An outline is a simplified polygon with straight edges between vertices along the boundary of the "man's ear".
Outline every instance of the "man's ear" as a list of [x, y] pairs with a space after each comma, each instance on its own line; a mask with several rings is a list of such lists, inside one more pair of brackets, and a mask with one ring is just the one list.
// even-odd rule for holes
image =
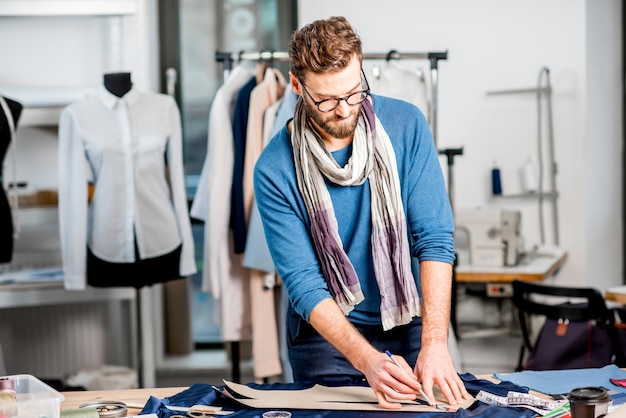
[[293, 91], [295, 93], [298, 95], [302, 95], [303, 93], [302, 88], [299, 81], [295, 75], [294, 75], [290, 70], [288, 74], [289, 76], [290, 84]]

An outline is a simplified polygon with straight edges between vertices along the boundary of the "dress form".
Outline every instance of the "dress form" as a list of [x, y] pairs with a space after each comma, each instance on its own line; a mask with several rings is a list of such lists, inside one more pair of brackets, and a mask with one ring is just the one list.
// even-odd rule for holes
[[[11, 261], [13, 253], [13, 239], [14, 228], [11, 210], [4, 188], [0, 187], [0, 263], [7, 263]], [[2, 163], [8, 150], [11, 145], [12, 135], [8, 117], [12, 117], [13, 125], [16, 128], [23, 107], [20, 103], [8, 98], [3, 98], [8, 106], [11, 115], [6, 115], [0, 106], [0, 175], [3, 175], [3, 170]]]
[[[130, 286], [138, 288], [181, 278], [178, 272], [179, 268], [181, 250], [180, 246], [171, 252], [155, 258], [141, 259], [136, 247], [135, 263], [123, 263], [109, 262], [98, 258], [88, 247], [87, 262], [87, 282], [94, 287], [107, 287]], [[131, 73], [108, 73], [103, 76], [104, 87], [111, 93], [121, 98], [132, 89]]]
[[132, 88], [131, 75], [130, 73], [109, 73], [104, 75], [104, 85], [107, 90], [113, 94], [118, 97], [122, 97]]

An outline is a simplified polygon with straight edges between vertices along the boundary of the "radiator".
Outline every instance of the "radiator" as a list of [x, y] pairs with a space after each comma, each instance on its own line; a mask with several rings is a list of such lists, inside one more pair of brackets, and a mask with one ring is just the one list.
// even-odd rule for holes
[[128, 335], [128, 324], [111, 324], [111, 309], [117, 309], [118, 302], [103, 302], [91, 304], [73, 304], [61, 306], [50, 306], [4, 309], [0, 310], [0, 340], [8, 374], [19, 374], [24, 373], [47, 379], [62, 379], [81, 370], [96, 368], [106, 364], [129, 365], [129, 352], [119, 348], [120, 335]]

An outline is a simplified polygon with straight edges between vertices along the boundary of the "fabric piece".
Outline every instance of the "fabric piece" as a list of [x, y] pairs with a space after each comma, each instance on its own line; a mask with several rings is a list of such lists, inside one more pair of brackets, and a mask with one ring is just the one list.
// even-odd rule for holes
[[266, 289], [264, 286], [265, 273], [258, 270], [250, 270], [250, 277], [251, 310], [252, 324], [252, 347], [253, 373], [255, 378], [265, 378], [280, 375], [282, 372], [282, 368], [279, 353], [278, 331], [275, 304], [275, 294], [274, 289]]
[[231, 207], [230, 226], [233, 231], [234, 243], [234, 250], [236, 254], [240, 254], [244, 252], [245, 248], [246, 232], [246, 206], [243, 182], [244, 176], [245, 159], [247, 143], [247, 128], [249, 117], [251, 94], [257, 83], [256, 77], [252, 77], [239, 91], [236, 100], [233, 124], [234, 160], [232, 179], [231, 198]]
[[174, 251], [158, 257], [152, 258], [141, 259], [136, 248], [136, 261], [133, 263], [110, 263], [97, 258], [88, 247], [87, 252], [87, 282], [89, 286], [98, 287], [124, 287], [131, 286], [137, 289], [147, 286], [179, 279], [179, 266], [180, 262], [181, 246], [179, 246]]
[[380, 64], [378, 70], [378, 75], [368, 78], [371, 91], [377, 94], [395, 98], [409, 102], [417, 106], [428, 119], [430, 108], [426, 82], [422, 69], [411, 69], [407, 68], [396, 61], [390, 60]]
[[[61, 115], [59, 123], [59, 218], [65, 288], [81, 290], [85, 288], [86, 252], [87, 244], [97, 258], [114, 263], [134, 263], [136, 245], [141, 258], [153, 258], [169, 253], [182, 244], [179, 272], [180, 278], [196, 273], [193, 241], [187, 203], [182, 156], [182, 133], [179, 108], [173, 98], [168, 95], [142, 92], [132, 89], [120, 99], [101, 86], [99, 92], [66, 107]], [[87, 184], [91, 175], [96, 186], [90, 206], [87, 197]]]
[[380, 121], [375, 117], [372, 104], [366, 99], [362, 105], [358, 123], [352, 143], [353, 150], [349, 163], [343, 167], [338, 166], [326, 148], [307, 115], [302, 100], [296, 107], [292, 139], [298, 185], [309, 215], [312, 240], [319, 258], [321, 269], [335, 300], [342, 311], [347, 314], [364, 299], [356, 272], [345, 251], [338, 232], [338, 226], [329, 192], [323, 178], [341, 186], [351, 186], [360, 185], [369, 180], [371, 192], [372, 253], [376, 280], [380, 289], [381, 303], [380, 310], [383, 329], [387, 330], [409, 322], [420, 313], [420, 302], [410, 264], [410, 254], [398, 175], [393, 147]]
[[[206, 384], [194, 384], [189, 388], [173, 396], [162, 399], [150, 397], [140, 414], [156, 413], [161, 418], [169, 418], [173, 415], [180, 415], [180, 412], [169, 410], [167, 406], [180, 406], [207, 405], [222, 406], [224, 410], [235, 411], [229, 416], [235, 418], [257, 418], [268, 409], [254, 409], [244, 408], [238, 403], [217, 392], [224, 387], [217, 388]], [[492, 417], [505, 418], [532, 417], [536, 414], [530, 410], [519, 408], [507, 408], [488, 405], [481, 402], [477, 402], [467, 409], [460, 409], [455, 412], [421, 412], [418, 416], [426, 418], [459, 418]], [[330, 418], [397, 418], [399, 411], [378, 410], [374, 411], [341, 411], [319, 410], [291, 410], [293, 418], [317, 417]], [[527, 392], [523, 388], [509, 383], [503, 383], [497, 384], [488, 380], [478, 379], [469, 373], [460, 376], [469, 392], [474, 396], [481, 390], [485, 390], [500, 396], [505, 396], [508, 391]], [[284, 383], [264, 384], [251, 384], [247, 385], [252, 388], [266, 390], [301, 390], [312, 386], [312, 384], [288, 384]]]
[[[297, 395], [291, 390], [274, 390], [268, 391], [250, 388], [241, 384], [225, 381], [226, 387], [232, 392], [244, 398], [237, 397], [238, 402], [250, 407], [258, 408], [299, 409], [308, 409], [376, 411], [380, 410], [374, 393], [370, 387], [362, 386], [338, 386], [334, 387], [318, 385], [298, 391]], [[433, 401], [444, 406], [451, 411], [455, 411], [460, 408], [467, 408], [473, 403], [474, 399], [468, 399], [456, 405], [447, 404], [441, 392], [435, 386], [434, 391], [435, 398]], [[416, 402], [402, 401], [402, 410], [408, 412], [418, 412], [437, 411], [437, 408]]]
[[[266, 273], [258, 270], [250, 270], [250, 291], [252, 315], [252, 332], [253, 370], [255, 378], [264, 378], [281, 374], [282, 370], [279, 355], [275, 295], [274, 290], [266, 289], [264, 284]], [[242, 183], [246, 231], [254, 198], [253, 181], [253, 172], [254, 166], [264, 147], [263, 122], [266, 109], [281, 98], [286, 88], [286, 82], [282, 74], [277, 69], [267, 68], [264, 73], [263, 80], [256, 85], [250, 94], [248, 117], [246, 131], [246, 141]]]
[[[275, 271], [275, 266], [271, 257], [256, 200], [252, 204], [251, 214], [249, 223], [245, 254], [243, 263], [245, 267], [253, 268], [264, 271], [268, 273]], [[288, 88], [280, 101], [277, 102], [279, 105], [273, 118], [273, 124], [269, 132], [264, 138], [265, 146], [280, 131], [293, 116], [298, 97], [300, 97]], [[271, 109], [267, 109], [271, 114]]]
[[621, 379], [626, 378], [626, 371], [622, 370], [615, 365], [608, 365], [601, 368], [543, 371], [525, 371], [505, 374], [495, 373], [494, 376], [500, 380], [506, 381], [538, 391], [547, 394], [563, 394], [568, 393], [573, 389], [577, 387], [588, 386], [602, 386], [610, 390], [614, 390], [622, 393], [626, 393], [626, 388], [620, 387], [611, 383], [610, 378]]
[[191, 216], [204, 221], [204, 247], [201, 291], [212, 293], [214, 299], [219, 301], [219, 310], [215, 319], [220, 325], [222, 341], [239, 341], [248, 339], [251, 333], [249, 302], [249, 275], [247, 269], [243, 268], [240, 256], [233, 252], [233, 235], [229, 227], [231, 200], [232, 176], [234, 162], [233, 121], [235, 104], [239, 90], [243, 85], [251, 80], [251, 74], [243, 67], [237, 66], [216, 93], [209, 115], [209, 127], [207, 141], [207, 152], [196, 192], [190, 212]]
[[[308, 320], [311, 311], [323, 300], [331, 297], [328, 287], [320, 271], [316, 253], [311, 243], [308, 225], [309, 218], [295, 179], [293, 155], [289, 131], [284, 125], [278, 134], [269, 142], [258, 161], [255, 170], [255, 196], [262, 218], [265, 235], [278, 273], [289, 295], [290, 302], [299, 315]], [[376, 115], [385, 127], [394, 149], [400, 180], [403, 205], [409, 230], [412, 255], [422, 261], [434, 261], [452, 264], [454, 260], [453, 218], [443, 176], [430, 130], [423, 116], [415, 106], [402, 101], [374, 95], [373, 99]], [[362, 185], [347, 187], [327, 183], [345, 250], [356, 269], [365, 299], [347, 317], [353, 323], [380, 324], [380, 292], [375, 278], [371, 254], [371, 226], [369, 181]], [[341, 167], [346, 164], [351, 155], [352, 147], [346, 147], [331, 154]]]

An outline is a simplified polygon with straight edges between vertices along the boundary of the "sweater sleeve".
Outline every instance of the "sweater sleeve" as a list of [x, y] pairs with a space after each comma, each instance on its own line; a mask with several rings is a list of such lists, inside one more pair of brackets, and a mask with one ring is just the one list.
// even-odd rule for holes
[[268, 245], [278, 273], [285, 286], [292, 305], [297, 313], [307, 320], [313, 308], [323, 300], [332, 297], [320, 270], [318, 261], [309, 234], [308, 217], [296, 183], [293, 158], [291, 154], [291, 147], [287, 130], [283, 128], [278, 135], [272, 139], [261, 155], [255, 167], [254, 185], [256, 199], [262, 220]]
[[399, 115], [405, 115], [405, 121], [413, 121], [404, 125], [396, 123], [385, 123], [385, 126], [404, 126], [405, 150], [399, 163], [403, 168], [401, 178], [408, 225], [411, 236], [411, 255], [421, 261], [438, 261], [452, 264], [454, 260], [454, 225], [451, 207], [436, 149], [428, 123], [422, 113], [412, 105], [400, 103], [407, 108], [394, 114]]

